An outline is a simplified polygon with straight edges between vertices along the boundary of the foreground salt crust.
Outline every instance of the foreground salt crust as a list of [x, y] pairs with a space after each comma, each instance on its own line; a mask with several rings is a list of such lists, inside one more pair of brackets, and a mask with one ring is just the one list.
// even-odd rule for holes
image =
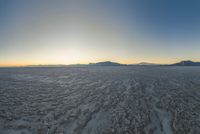
[[133, 134], [137, 133], [142, 134], [170, 134], [174, 133], [179, 134], [198, 134], [200, 130], [200, 67], [136, 67], [132, 67], [125, 66], [121, 67], [87, 67], [47, 68], [20, 68], [0, 69], [0, 133], [3, 134], [63, 134], [108, 134], [112, 133], [117, 134]]

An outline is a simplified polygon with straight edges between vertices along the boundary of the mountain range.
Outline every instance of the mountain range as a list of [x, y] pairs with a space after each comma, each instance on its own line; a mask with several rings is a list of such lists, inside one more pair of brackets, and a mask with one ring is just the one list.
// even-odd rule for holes
[[[135, 65], [146, 66], [155, 66], [164, 65], [165, 67], [165, 64], [159, 64], [153, 63], [143, 62], [135, 64], [121, 64], [116, 62], [106, 61], [105, 62], [101, 62], [93, 63], [88, 64], [88, 65], [97, 66], [131, 66]], [[200, 62], [195, 62], [188, 60], [187, 61], [183, 61], [167, 65], [168, 66], [200, 66]]]
[[91, 66], [125, 66], [128, 64], [121, 64], [116, 62], [106, 61], [104, 62], [90, 63], [88, 64]]
[[183, 61], [176, 63], [170, 65], [172, 66], [200, 66], [200, 62], [195, 62], [188, 60], [187, 61]]
[[200, 66], [200, 62], [195, 62], [188, 60], [185, 61], [181, 61], [176, 63], [170, 64], [159, 64], [153, 63], [143, 62], [135, 64], [123, 64], [115, 62], [108, 61], [100, 62], [85, 64], [74, 64], [66, 65], [62, 64], [48, 65], [29, 65], [24, 67], [68, 67], [66, 66], [75, 67], [91, 66], [162, 66], [160, 65], [165, 66]]

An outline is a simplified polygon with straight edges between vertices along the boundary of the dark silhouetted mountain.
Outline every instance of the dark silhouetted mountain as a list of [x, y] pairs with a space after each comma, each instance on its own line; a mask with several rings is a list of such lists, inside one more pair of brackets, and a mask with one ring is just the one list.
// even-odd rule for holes
[[200, 66], [200, 62], [195, 62], [188, 60], [186, 61], [182, 61], [177, 63], [171, 64], [159, 64], [153, 63], [143, 62], [135, 64], [123, 64], [115, 62], [107, 61], [94, 63], [84, 64], [72, 64], [66, 65], [62, 64], [42, 65], [35, 65], [21, 66], [24, 67], [78, 67], [93, 66]]
[[89, 65], [96, 66], [125, 66], [127, 64], [122, 64], [114, 62], [108, 61], [103, 62], [91, 63], [89, 63]]
[[189, 60], [187, 61], [183, 61], [176, 63], [170, 65], [174, 66], [200, 66], [200, 62], [194, 62]]

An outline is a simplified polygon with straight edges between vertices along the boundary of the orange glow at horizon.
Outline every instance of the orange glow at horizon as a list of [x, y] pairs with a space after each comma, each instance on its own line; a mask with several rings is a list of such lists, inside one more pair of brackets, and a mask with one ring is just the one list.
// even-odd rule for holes
[[[38, 1], [33, 3], [29, 1], [20, 1], [23, 3], [13, 4], [11, 2], [5, 3], [5, 8], [2, 8], [1, 16], [3, 21], [0, 24], [0, 66], [25, 66], [30, 65], [75, 64], [87, 64], [93, 62], [98, 62], [107, 61], [118, 62], [124, 64], [133, 64], [143, 62], [162, 64], [169, 64], [185, 60], [200, 61], [200, 51], [199, 39], [190, 39], [186, 40], [183, 38], [176, 40], [176, 37], [169, 39], [154, 35], [152, 30], [146, 28], [144, 23], [138, 23], [141, 21], [139, 9], [128, 6], [133, 5], [125, 2], [123, 4], [115, 2], [111, 2], [110, 5], [103, 2], [97, 1], [91, 2], [76, 1], [44, 2]], [[22, 5], [26, 5], [25, 8], [21, 8]], [[174, 35], [170, 33], [170, 37]]]
[[[151, 61], [143, 60], [145, 61], [137, 60], [122, 60], [110, 59], [112, 60], [106, 59], [100, 59], [96, 60], [87, 61], [89, 60], [87, 60], [67, 62], [58, 62], [42, 61], [32, 61], [16, 62], [18, 61], [13, 62], [1, 63], [0, 61], [0, 67], [16, 67], [32, 65], [62, 65], [79, 64], [86, 64], [99, 62], [108, 61], [117, 62], [123, 64], [136, 64], [142, 62], [154, 63], [159, 64], [170, 64], [175, 63], [181, 61], [181, 59], [176, 59], [172, 61], [166, 60], [167, 61], [159, 60], [159, 59], [155, 61]], [[194, 60], [192, 61], [196, 61], [198, 60]]]

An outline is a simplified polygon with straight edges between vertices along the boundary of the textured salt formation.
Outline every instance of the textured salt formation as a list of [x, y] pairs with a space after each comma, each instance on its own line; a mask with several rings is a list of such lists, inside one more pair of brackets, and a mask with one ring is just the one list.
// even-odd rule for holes
[[123, 66], [121, 67], [84, 67], [78, 68], [74, 67], [64, 68], [20, 68], [0, 69], [0, 133], [3, 134], [53, 134], [103, 134], [136, 134], [173, 134], [200, 134], [200, 67], [136, 67]]

